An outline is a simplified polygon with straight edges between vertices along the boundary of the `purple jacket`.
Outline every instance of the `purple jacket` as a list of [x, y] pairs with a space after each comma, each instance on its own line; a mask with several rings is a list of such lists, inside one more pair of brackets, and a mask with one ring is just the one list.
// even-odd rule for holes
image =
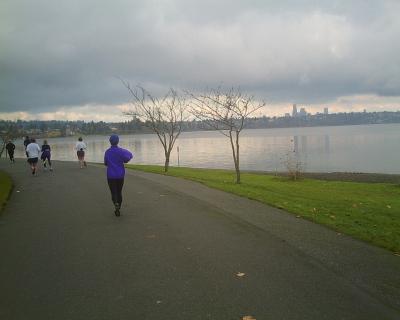
[[133, 158], [133, 154], [127, 150], [116, 146], [112, 146], [106, 150], [104, 157], [104, 163], [107, 167], [107, 179], [120, 179], [124, 178], [125, 172], [124, 163], [128, 162]]

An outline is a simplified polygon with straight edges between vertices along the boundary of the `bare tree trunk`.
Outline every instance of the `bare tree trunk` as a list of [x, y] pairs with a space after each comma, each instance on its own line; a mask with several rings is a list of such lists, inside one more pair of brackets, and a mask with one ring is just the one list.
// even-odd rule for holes
[[233, 158], [235, 167], [236, 175], [236, 183], [239, 184], [240, 184], [240, 175], [239, 156], [239, 149], [238, 134], [236, 131], [236, 141], [234, 141], [234, 137], [232, 135], [232, 131], [230, 131], [229, 134], [231, 145]]
[[[5, 148], [6, 142], [3, 142], [3, 143], [0, 153], [0, 159], [3, 153]], [[5, 156], [6, 156], [7, 159], [7, 152]]]
[[236, 172], [237, 177], [236, 182], [238, 184], [240, 184], [241, 180], [240, 171], [240, 158], [239, 139], [239, 132], [236, 132], [236, 165], [237, 163]]
[[165, 173], [168, 172], [170, 159], [170, 150], [169, 150], [165, 152], [165, 160], [164, 171]]

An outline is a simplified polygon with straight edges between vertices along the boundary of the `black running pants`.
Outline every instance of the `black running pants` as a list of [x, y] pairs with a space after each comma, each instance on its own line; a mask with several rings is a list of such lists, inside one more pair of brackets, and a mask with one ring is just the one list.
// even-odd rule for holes
[[108, 180], [108, 184], [111, 192], [111, 197], [114, 204], [117, 203], [121, 205], [122, 201], [122, 190], [124, 182], [124, 181], [123, 177], [122, 179], [106, 179]]
[[12, 150], [7, 150], [10, 160], [13, 160], [14, 158], [14, 151]]

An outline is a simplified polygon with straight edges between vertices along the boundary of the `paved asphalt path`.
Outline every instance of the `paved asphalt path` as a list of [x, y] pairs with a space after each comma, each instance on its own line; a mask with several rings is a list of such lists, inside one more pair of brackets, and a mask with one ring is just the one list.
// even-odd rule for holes
[[81, 170], [75, 162], [55, 162], [55, 172], [41, 172], [33, 178], [24, 159], [17, 159], [15, 166], [0, 160], [0, 168], [10, 173], [14, 181], [14, 189], [8, 204], [0, 216], [0, 319], [70, 319], [241, 319], [247, 315], [259, 320], [266, 319], [400, 319], [400, 257], [262, 204], [207, 188], [199, 184], [174, 178], [131, 171], [126, 176], [121, 217], [115, 217], [105, 177], [105, 169], [97, 164]]

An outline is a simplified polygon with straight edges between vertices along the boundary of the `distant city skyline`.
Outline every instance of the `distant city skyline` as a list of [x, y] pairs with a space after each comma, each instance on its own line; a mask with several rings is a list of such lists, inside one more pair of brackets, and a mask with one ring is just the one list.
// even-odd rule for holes
[[[95, 106], [92, 112], [92, 107], [88, 106], [84, 107], [82, 111], [80, 107], [68, 109], [64, 108], [55, 112], [35, 113], [20, 112], [2, 113], [0, 111], [0, 119], [13, 121], [20, 120], [41, 120], [45, 121], [52, 120], [65, 120], [76, 121], [81, 120], [86, 122], [90, 121], [119, 122], [127, 121], [131, 118], [123, 115], [123, 111], [127, 110], [132, 107], [128, 104], [119, 105], [114, 107], [114, 113], [108, 113], [109, 106]], [[400, 111], [400, 108], [381, 107], [368, 109], [363, 105], [358, 106], [355, 108], [344, 108], [306, 105], [292, 104], [275, 109], [273, 113], [268, 112], [268, 106], [264, 107], [264, 110], [259, 112], [254, 116], [281, 117], [286, 116], [293, 117], [293, 106], [296, 105], [298, 108], [298, 115], [304, 116], [308, 114], [314, 115], [319, 114], [326, 114], [360, 112], [365, 112]], [[84, 112], [85, 109], [91, 112]], [[300, 111], [304, 108], [304, 112]]]

